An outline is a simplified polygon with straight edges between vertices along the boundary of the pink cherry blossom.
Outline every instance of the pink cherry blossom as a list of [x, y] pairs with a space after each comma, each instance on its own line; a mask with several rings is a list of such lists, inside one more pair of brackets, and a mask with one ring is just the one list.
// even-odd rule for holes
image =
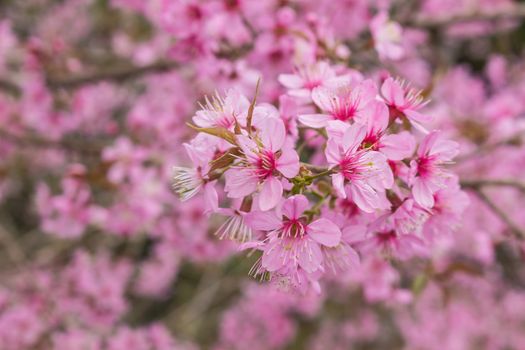
[[250, 103], [248, 99], [235, 90], [229, 90], [224, 98], [224, 99], [218, 94], [211, 99], [207, 98], [206, 101], [201, 110], [197, 111], [193, 119], [194, 122], [197, 126], [206, 128], [213, 127], [220, 127], [233, 130], [235, 123], [244, 123]]
[[388, 14], [384, 12], [380, 12], [371, 20], [370, 25], [371, 31], [374, 41], [375, 48], [378, 53], [380, 58], [383, 59], [397, 60], [403, 57], [404, 53], [404, 50], [401, 44], [403, 34], [402, 27], [396, 22], [389, 20]]
[[202, 29], [202, 28], [206, 23], [205, 19], [209, 14], [210, 9], [208, 4], [203, 4], [194, 0], [186, 0], [176, 3], [162, 0], [161, 3], [163, 8], [161, 21], [165, 28], [178, 37], [186, 37]]
[[454, 233], [461, 225], [462, 215], [470, 202], [468, 195], [465, 192], [461, 191], [457, 178], [451, 177], [446, 182], [447, 187], [439, 190], [433, 195], [434, 199], [434, 204], [431, 210], [431, 214], [425, 222], [423, 230], [425, 237], [430, 240], [440, 238], [447, 234]]
[[0, 28], [0, 350], [136, 350], [397, 349], [525, 349], [525, 217], [523, 212], [525, 175], [525, 54], [523, 48], [524, 4], [511, 0], [302, 0], [298, 1], [202, 0], [37, 0], [1, 2]]
[[313, 97], [312, 93], [315, 88], [323, 86], [328, 86], [342, 82], [347, 78], [343, 77], [338, 77], [334, 71], [328, 63], [322, 61], [307, 65], [296, 67], [296, 74], [281, 74], [279, 77], [279, 82], [289, 89], [289, 94], [292, 96], [304, 99], [308, 99], [312, 96]]
[[411, 162], [411, 183], [413, 196], [417, 203], [425, 207], [430, 208], [434, 205], [434, 194], [440, 189], [445, 187], [446, 179], [455, 176], [444, 167], [452, 161], [459, 151], [457, 142], [444, 139], [442, 134], [436, 130], [426, 136], [419, 146], [417, 153], [417, 159]]
[[210, 169], [209, 164], [213, 156], [214, 152], [213, 148], [202, 148], [197, 145], [183, 144], [188, 155], [194, 164], [194, 168], [176, 167], [173, 168], [173, 189], [178, 196], [183, 200], [187, 200], [193, 197], [202, 189], [204, 189], [206, 196], [208, 209], [213, 210], [217, 207], [216, 198], [216, 192], [211, 182], [209, 182], [208, 173]]
[[303, 215], [309, 205], [307, 197], [300, 195], [295, 195], [284, 201], [281, 209], [282, 219], [272, 212], [256, 212], [251, 215], [248, 220], [249, 225], [254, 229], [268, 232], [267, 240], [262, 248], [263, 252], [261, 263], [263, 269], [270, 272], [283, 271], [300, 267], [310, 274], [322, 268], [323, 258], [322, 247], [336, 247], [341, 241], [341, 232], [337, 226], [327, 219], [321, 218], [312, 222], [308, 223]]
[[[379, 151], [387, 156], [388, 159], [393, 161], [400, 160], [410, 157], [413, 153], [415, 148], [415, 139], [409, 132], [405, 131], [393, 134], [387, 134], [387, 129], [389, 125], [389, 114], [388, 109], [385, 104], [379, 101], [372, 101], [367, 107], [360, 118], [355, 120], [366, 125], [366, 135], [361, 144], [361, 148]], [[349, 127], [349, 125], [340, 121], [329, 121], [326, 129], [329, 136], [339, 141], [343, 138], [344, 133]]]
[[378, 208], [382, 208], [380, 195], [387, 189], [393, 186], [393, 176], [385, 156], [381, 153], [376, 151], [365, 149], [359, 149], [366, 136], [366, 127], [356, 124], [348, 128], [345, 132], [341, 144], [334, 139], [329, 139], [325, 153], [328, 162], [334, 169], [335, 174], [332, 175], [332, 181], [334, 188], [341, 197], [345, 199], [346, 195], [344, 188], [345, 182], [348, 183], [350, 191], [355, 202], [360, 209], [367, 212], [371, 212]]
[[363, 115], [368, 107], [368, 104], [374, 100], [377, 93], [375, 84], [369, 80], [364, 81], [340, 84], [338, 86], [326, 87], [318, 87], [313, 90], [312, 95], [312, 99], [316, 106], [320, 108], [323, 113], [313, 114], [307, 114], [299, 116], [299, 120], [305, 125], [314, 128], [325, 127], [330, 120], [339, 120], [345, 122], [364, 119]]
[[388, 106], [390, 110], [391, 118], [397, 118], [404, 115], [411, 123], [415, 127], [422, 131], [427, 132], [423, 125], [431, 120], [429, 116], [418, 111], [427, 103], [423, 98], [420, 92], [410, 87], [406, 82], [394, 79], [390, 77], [383, 82], [380, 90], [381, 96]]
[[409, 233], [402, 233], [398, 230], [396, 230], [396, 226], [389, 222], [386, 217], [382, 217], [369, 226], [367, 233], [363, 236], [361, 240], [355, 242], [354, 244], [357, 249], [364, 254], [368, 254], [373, 253], [389, 257], [393, 257], [402, 259], [406, 259], [417, 255], [424, 256], [428, 250], [426, 246], [425, 241], [418, 237], [415, 232]]
[[258, 203], [261, 210], [269, 210], [276, 206], [282, 196], [283, 186], [279, 177], [291, 178], [295, 176], [299, 169], [299, 160], [297, 154], [286, 141], [286, 137], [284, 124], [280, 119], [268, 118], [262, 123], [260, 132], [255, 141], [246, 135], [238, 135], [237, 140], [246, 158], [225, 173], [226, 184], [225, 189], [230, 198], [241, 198], [251, 194], [260, 188], [259, 199]]

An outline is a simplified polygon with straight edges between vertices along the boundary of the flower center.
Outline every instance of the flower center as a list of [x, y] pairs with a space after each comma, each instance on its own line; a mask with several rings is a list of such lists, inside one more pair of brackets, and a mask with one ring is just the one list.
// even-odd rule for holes
[[352, 217], [358, 214], [359, 212], [358, 206], [355, 203], [355, 202], [349, 199], [343, 199], [342, 201], [341, 199], [339, 206], [343, 214], [348, 217]]
[[382, 244], [388, 244], [393, 241], [397, 238], [396, 232], [393, 230], [389, 230], [391, 231], [381, 232], [377, 233], [376, 236], [377, 241]]
[[355, 180], [362, 179], [365, 171], [365, 164], [362, 163], [361, 158], [359, 153], [357, 153], [352, 155], [348, 155], [341, 160], [339, 164], [340, 171], [347, 180]]
[[289, 219], [285, 217], [283, 220], [283, 229], [281, 234], [281, 238], [302, 238], [306, 233], [306, 226], [303, 219], [299, 218], [300, 219]]
[[195, 20], [198, 20], [202, 19], [203, 15], [202, 11], [200, 7], [196, 5], [190, 5], [189, 7], [188, 5], [187, 12], [189, 17]]
[[240, 2], [240, 0], [225, 0], [224, 2], [225, 8], [229, 11], [233, 12], [239, 10], [241, 5]]
[[226, 115], [224, 115], [224, 116], [217, 120], [216, 125], [217, 123], [217, 126], [223, 127], [227, 129], [228, 129], [234, 125], [234, 118]]
[[417, 175], [421, 177], [426, 177], [433, 173], [435, 168], [434, 161], [433, 157], [424, 156], [426, 157], [422, 157], [418, 160]]
[[312, 79], [305, 82], [304, 87], [309, 90], [312, 90], [317, 87], [321, 85], [321, 80], [317, 79]]
[[344, 103], [344, 104], [337, 106], [337, 107], [334, 111], [333, 116], [335, 119], [343, 121], [347, 121], [351, 119], [355, 116], [357, 110], [357, 106], [355, 104], [351, 103]]
[[276, 169], [276, 157], [274, 152], [268, 151], [262, 151], [260, 154], [256, 164], [256, 173], [258, 177], [262, 179], [266, 179], [267, 177], [271, 176]]
[[379, 138], [377, 134], [371, 133], [369, 134], [368, 134], [362, 142], [361, 147], [363, 149], [368, 149], [377, 150], [378, 148], [378, 144]]

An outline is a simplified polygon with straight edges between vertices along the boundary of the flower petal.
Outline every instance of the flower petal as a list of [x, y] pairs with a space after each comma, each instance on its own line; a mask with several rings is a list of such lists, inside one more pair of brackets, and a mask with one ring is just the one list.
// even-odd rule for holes
[[278, 81], [284, 86], [289, 89], [297, 89], [302, 87], [304, 83], [303, 79], [299, 76], [294, 74], [280, 74], [278, 78]]
[[384, 82], [381, 87], [381, 93], [383, 97], [387, 102], [388, 104], [398, 106], [402, 106], [404, 101], [404, 93], [402, 88], [392, 77], [388, 77]]
[[288, 178], [292, 178], [296, 176], [299, 171], [300, 166], [299, 157], [297, 153], [293, 148], [289, 147], [284, 147], [276, 165], [277, 170], [283, 175]]
[[337, 93], [336, 95], [337, 88], [327, 88], [323, 86], [320, 86], [315, 88], [312, 92], [312, 99], [315, 104], [323, 111], [328, 111], [328, 112], [332, 111], [333, 107], [333, 103], [332, 102], [334, 98], [337, 98]]
[[217, 212], [219, 207], [218, 206], [218, 195], [215, 187], [216, 185], [216, 181], [212, 181], [207, 183], [204, 187], [205, 200], [206, 208], [206, 212]]
[[276, 178], [272, 176], [265, 180], [261, 191], [259, 197], [259, 207], [262, 211], [266, 211], [271, 209], [275, 207], [278, 203], [282, 196], [283, 188], [281, 182]]
[[412, 193], [415, 201], [422, 206], [428, 208], [432, 208], [434, 205], [434, 199], [433, 192], [424, 180], [420, 178], [415, 178], [412, 189]]
[[360, 146], [366, 135], [366, 126], [358, 124], [354, 124], [348, 128], [345, 132], [343, 136], [343, 148], [345, 152], [353, 153]]
[[287, 198], [282, 207], [282, 214], [290, 219], [295, 219], [299, 218], [309, 205], [308, 199], [303, 195], [294, 195], [294, 196]]
[[352, 198], [357, 206], [363, 211], [369, 213], [373, 213], [376, 209], [381, 207], [382, 205], [381, 199], [376, 191], [369, 185], [361, 181], [352, 181], [349, 185], [349, 187]]
[[265, 247], [261, 262], [261, 266], [268, 271], [272, 272], [276, 271], [285, 266], [288, 262], [287, 256], [287, 252], [285, 251], [283, 246], [283, 242], [279, 241], [274, 242], [270, 243]]
[[257, 161], [258, 157], [257, 153], [258, 149], [257, 144], [252, 140], [248, 137], [244, 135], [237, 135], [236, 139], [239, 145], [239, 146], [250, 162], [254, 162]]
[[329, 139], [325, 150], [325, 155], [329, 164], [333, 166], [339, 164], [339, 163], [341, 159], [341, 155], [340, 151], [339, 144], [336, 140], [332, 139]]
[[256, 191], [258, 182], [258, 178], [252, 174], [249, 170], [245, 169], [230, 169], [225, 172], [225, 190], [229, 198], [241, 198], [251, 194]]
[[398, 161], [407, 158], [413, 155], [415, 147], [415, 140], [413, 136], [409, 133], [405, 131], [398, 134], [386, 135], [381, 140], [381, 146], [380, 151], [385, 154], [388, 159]]
[[264, 211], [266, 212], [259, 211], [255, 211], [249, 213], [245, 215], [245, 221], [247, 225], [251, 228], [255, 230], [264, 231], [271, 231], [276, 229], [282, 226], [281, 220], [279, 219], [274, 211]]
[[296, 244], [302, 244], [302, 247], [296, 247], [297, 256], [299, 265], [302, 268], [307, 272], [313, 272], [319, 269], [321, 265], [323, 257], [322, 252], [319, 245], [313, 240], [306, 239], [301, 242]]
[[284, 143], [286, 134], [284, 123], [281, 119], [272, 118], [268, 118], [261, 123], [261, 139], [265, 148], [275, 152], [281, 149]]
[[337, 173], [332, 175], [332, 184], [337, 193], [339, 197], [343, 198], [347, 198], [346, 193], [344, 189], [344, 177], [341, 173]]
[[338, 226], [331, 221], [325, 218], [321, 218], [311, 223], [307, 226], [307, 230], [308, 236], [317, 242], [325, 246], [330, 247], [335, 247], [340, 243], [342, 234]]
[[366, 237], [367, 230], [367, 226], [361, 224], [358, 224], [354, 225], [349, 225], [344, 228], [342, 232], [342, 240], [349, 244], [351, 244], [364, 240]]
[[326, 126], [327, 122], [331, 120], [330, 116], [326, 114], [308, 114], [304, 115], [300, 115], [298, 118], [301, 123], [309, 127], [314, 128], [321, 128]]
[[367, 125], [367, 134], [377, 134], [383, 132], [387, 128], [389, 120], [389, 112], [387, 106], [383, 102], [377, 101], [372, 101], [366, 105], [362, 113], [355, 117], [356, 122]]

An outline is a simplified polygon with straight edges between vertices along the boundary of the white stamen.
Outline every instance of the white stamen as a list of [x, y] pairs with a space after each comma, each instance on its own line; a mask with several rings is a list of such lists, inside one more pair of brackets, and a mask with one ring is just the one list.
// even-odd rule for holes
[[197, 170], [191, 168], [179, 167], [173, 167], [173, 181], [172, 188], [182, 201], [186, 201], [196, 195], [199, 191], [203, 183], [202, 179], [199, 176]]

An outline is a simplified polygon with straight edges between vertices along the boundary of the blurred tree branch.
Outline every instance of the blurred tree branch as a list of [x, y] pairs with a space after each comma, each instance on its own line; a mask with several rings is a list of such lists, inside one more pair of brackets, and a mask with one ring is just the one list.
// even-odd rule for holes
[[505, 211], [500, 208], [479, 188], [474, 191], [480, 199], [491, 209], [494, 214], [500, 218], [502, 222], [506, 225], [514, 236], [520, 240], [525, 239], [525, 233], [509, 216]]
[[[159, 61], [157, 62], [143, 66], [132, 66], [108, 68], [97, 71], [67, 76], [59, 76], [47, 75], [46, 80], [47, 85], [51, 90], [64, 89], [74, 89], [89, 84], [96, 83], [102, 81], [110, 81], [120, 83], [149, 74], [166, 72], [180, 67], [179, 63], [174, 61]], [[0, 79], [0, 90], [4, 91], [16, 97], [21, 96], [22, 90], [17, 84], [5, 79]]]
[[123, 82], [146, 74], [166, 72], [180, 67], [179, 63], [175, 61], [159, 61], [148, 65], [141, 66], [116, 67], [111, 69], [105, 69], [98, 71], [76, 75], [60, 77], [49, 76], [46, 80], [48, 86], [52, 89], [58, 89], [62, 88], [67, 89], [73, 89], [84, 85], [106, 80], [116, 82]]
[[78, 137], [66, 138], [59, 140], [49, 140], [36, 135], [30, 135], [28, 132], [23, 135], [14, 134], [0, 128], [0, 138], [22, 147], [26, 146], [31, 147], [47, 148], [68, 151], [72, 151], [83, 154], [90, 155], [99, 153], [106, 145], [99, 142], [92, 142], [88, 141], [84, 142], [80, 139]]
[[429, 29], [435, 29], [447, 27], [454, 24], [466, 22], [479, 21], [493, 21], [515, 19], [525, 18], [525, 4], [521, 3], [491, 11], [479, 12], [478, 11], [450, 16], [433, 17], [423, 16], [419, 16], [412, 20], [406, 20], [403, 24], [407, 26], [411, 26]]
[[21, 90], [19, 86], [12, 82], [8, 80], [0, 78], [0, 91], [4, 91], [11, 95], [16, 97], [20, 96], [21, 92]]
[[24, 251], [20, 246], [19, 243], [7, 229], [2, 225], [0, 225], [0, 245], [4, 245], [5, 249], [6, 256], [16, 265], [20, 264], [28, 259]]
[[519, 190], [525, 194], [525, 183], [518, 180], [512, 179], [477, 179], [475, 180], [461, 180], [460, 183], [462, 187], [474, 189], [479, 189], [482, 187], [513, 187]]
[[[85, 73], [59, 76], [59, 75], [47, 74], [46, 79], [47, 86], [52, 90], [65, 89], [75, 89], [85, 85], [92, 84], [103, 81], [108, 81], [120, 83], [149, 74], [163, 73], [182, 67], [178, 61], [162, 60], [150, 64], [142, 66], [135, 66], [131, 65], [107, 68]], [[238, 48], [230, 47], [221, 50], [215, 53], [216, 58], [235, 59], [244, 56], [253, 48], [253, 43], [249, 43]], [[0, 79], [0, 90], [4, 91], [16, 97], [21, 96], [22, 90], [17, 84], [5, 79]]]
[[[464, 155], [462, 155], [456, 158], [456, 162], [460, 162], [472, 159], [485, 153], [489, 153], [503, 146], [514, 146], [518, 147], [522, 145], [523, 141], [522, 138], [525, 134], [525, 131], [520, 131], [510, 137], [494, 143], [487, 144], [483, 144], [479, 146], [473, 151]], [[516, 117], [520, 118], [521, 116]]]

